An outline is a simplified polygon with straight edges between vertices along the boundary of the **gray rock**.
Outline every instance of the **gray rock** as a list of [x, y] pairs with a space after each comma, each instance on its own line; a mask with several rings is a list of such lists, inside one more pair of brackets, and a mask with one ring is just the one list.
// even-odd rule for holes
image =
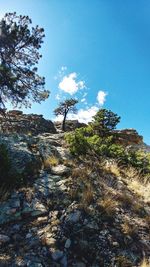
[[79, 267], [86, 267], [86, 264], [82, 262], [76, 262], [76, 265], [74, 266]]
[[73, 223], [77, 223], [79, 221], [81, 214], [81, 213], [78, 209], [77, 211], [73, 211], [75, 212], [69, 214], [67, 218], [67, 220]]
[[15, 208], [19, 208], [20, 206], [20, 200], [18, 199], [13, 199], [11, 203], [11, 207]]
[[67, 167], [63, 165], [57, 165], [59, 166], [51, 167], [51, 173], [57, 175], [64, 175], [69, 173], [70, 172], [70, 168]]
[[67, 239], [65, 243], [65, 248], [68, 249], [71, 245], [71, 240], [69, 239]]
[[68, 266], [67, 259], [66, 255], [64, 255], [62, 259], [60, 261], [61, 267], [67, 267]]
[[53, 260], [55, 261], [59, 261], [63, 256], [63, 252], [59, 250], [58, 250], [54, 252], [53, 251], [51, 255]]
[[10, 241], [10, 238], [6, 235], [0, 234], [0, 242], [1, 244], [6, 243]]

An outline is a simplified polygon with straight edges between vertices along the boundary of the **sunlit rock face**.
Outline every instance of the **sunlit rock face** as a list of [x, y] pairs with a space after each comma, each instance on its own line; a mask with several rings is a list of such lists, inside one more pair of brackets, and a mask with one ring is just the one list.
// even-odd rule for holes
[[117, 143], [128, 146], [129, 145], [138, 145], [143, 143], [143, 137], [139, 135], [137, 131], [134, 129], [124, 129], [122, 130], [116, 130], [114, 131], [116, 135]]
[[30, 114], [23, 114], [23, 112], [18, 110], [13, 110], [5, 113], [5, 116], [1, 111], [0, 116], [0, 132], [11, 133], [17, 133], [30, 134], [35, 135], [43, 133], [56, 133], [56, 130], [52, 121], [44, 119], [42, 115]]

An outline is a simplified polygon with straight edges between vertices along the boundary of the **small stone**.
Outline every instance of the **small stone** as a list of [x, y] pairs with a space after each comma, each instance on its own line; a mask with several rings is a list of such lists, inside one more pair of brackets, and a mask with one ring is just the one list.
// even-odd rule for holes
[[86, 267], [86, 264], [82, 262], [77, 262], [75, 266], [78, 267]]
[[10, 241], [10, 238], [6, 235], [0, 234], [0, 243], [6, 243]]
[[67, 239], [65, 243], [65, 248], [68, 249], [71, 245], [71, 240], [69, 239]]
[[16, 212], [16, 208], [13, 208], [9, 210], [5, 213], [8, 215], [15, 214]]
[[26, 236], [27, 239], [31, 238], [32, 236], [31, 232], [30, 234], [29, 232]]
[[32, 227], [34, 228], [31, 228], [32, 233], [33, 232], [37, 232], [38, 228], [36, 227]]
[[70, 168], [67, 167], [63, 165], [59, 165], [51, 168], [51, 173], [57, 175], [64, 175], [69, 173], [70, 172]]
[[89, 223], [85, 226], [90, 229], [98, 230], [99, 228], [97, 224], [93, 222]]
[[119, 247], [119, 243], [118, 242], [114, 242], [111, 244], [115, 247]]
[[59, 250], [56, 251], [51, 254], [53, 255], [51, 255], [54, 261], [59, 261], [63, 256], [63, 252]]
[[15, 226], [14, 224], [12, 228], [14, 229], [12, 230], [19, 231], [21, 226], [18, 224], [15, 224]]
[[11, 207], [15, 208], [19, 208], [20, 206], [20, 200], [18, 199], [16, 199], [11, 202]]
[[81, 214], [81, 212], [80, 211], [76, 211], [73, 213], [69, 214], [68, 218], [68, 222], [69, 221], [73, 223], [75, 223], [79, 221]]
[[44, 223], [48, 221], [48, 217], [46, 216], [44, 217], [39, 217], [37, 218], [37, 222], [42, 223]]
[[45, 236], [43, 236], [42, 239], [42, 243], [45, 245], [49, 246], [54, 247], [56, 242], [56, 241], [57, 240], [52, 237], [49, 238]]

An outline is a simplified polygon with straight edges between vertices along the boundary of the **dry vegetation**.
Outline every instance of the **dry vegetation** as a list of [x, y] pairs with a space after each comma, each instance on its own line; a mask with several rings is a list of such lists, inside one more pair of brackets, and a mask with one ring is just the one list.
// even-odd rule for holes
[[44, 160], [44, 168], [47, 169], [52, 168], [50, 167], [57, 166], [59, 164], [59, 160], [56, 156], [52, 155], [54, 156], [51, 156]]

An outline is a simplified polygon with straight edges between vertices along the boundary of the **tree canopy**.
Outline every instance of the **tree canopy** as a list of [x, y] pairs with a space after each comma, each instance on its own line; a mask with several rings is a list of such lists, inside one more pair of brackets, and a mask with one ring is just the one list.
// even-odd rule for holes
[[68, 112], [70, 112], [75, 113], [77, 110], [75, 106], [78, 102], [78, 100], [71, 98], [72, 99], [67, 99], [63, 102], [61, 102], [59, 103], [59, 107], [54, 110], [54, 114], [57, 116], [59, 115], [63, 115], [62, 130], [65, 131], [65, 125], [66, 119]]
[[45, 82], [45, 78], [38, 75], [37, 70], [37, 64], [41, 56], [39, 52], [40, 47], [43, 42], [44, 33], [44, 29], [38, 26], [34, 27], [31, 27], [32, 21], [28, 16], [17, 15], [14, 11], [14, 13], [6, 13], [4, 17], [0, 23], [0, 106], [5, 107], [6, 102], [9, 101], [14, 105], [25, 105], [26, 107], [31, 105], [31, 102], [36, 102], [40, 103], [43, 99], [44, 100], [49, 96], [49, 92], [44, 89]]
[[117, 124], [120, 122], [120, 116], [119, 116], [110, 110], [104, 109], [100, 109], [93, 118], [92, 126], [94, 130], [95, 130], [100, 134], [98, 135], [103, 135], [109, 132], [110, 131], [115, 129]]

